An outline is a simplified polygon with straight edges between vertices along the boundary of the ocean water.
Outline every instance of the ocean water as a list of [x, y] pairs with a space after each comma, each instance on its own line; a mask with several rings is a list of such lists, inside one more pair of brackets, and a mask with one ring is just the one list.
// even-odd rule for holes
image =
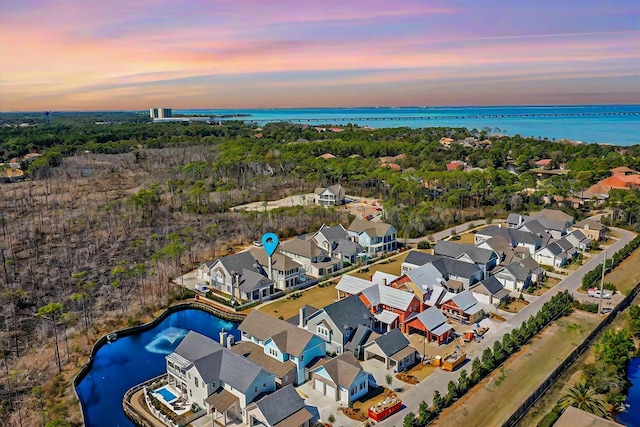
[[187, 115], [244, 115], [238, 119], [263, 125], [270, 122], [288, 121], [312, 125], [331, 124], [342, 125], [349, 123], [375, 128], [404, 126], [412, 128], [439, 127], [465, 127], [469, 129], [489, 127], [492, 131], [506, 134], [546, 138], [559, 140], [564, 138], [587, 143], [603, 143], [626, 146], [640, 144], [640, 105], [600, 105], [596, 106], [508, 106], [486, 107], [373, 107], [351, 108], [315, 108], [208, 110], [174, 110], [174, 114]]

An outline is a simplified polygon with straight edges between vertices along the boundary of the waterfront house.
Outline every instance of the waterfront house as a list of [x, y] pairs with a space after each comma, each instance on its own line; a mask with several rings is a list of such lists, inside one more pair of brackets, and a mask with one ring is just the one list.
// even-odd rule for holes
[[373, 222], [355, 218], [348, 229], [348, 233], [351, 239], [364, 247], [369, 257], [375, 257], [387, 252], [392, 251], [397, 249], [397, 231], [392, 225], [380, 222]]
[[326, 188], [316, 188], [315, 193], [315, 202], [320, 205], [325, 206], [335, 206], [342, 205], [345, 200], [345, 191], [343, 187], [339, 184], [335, 184]]
[[368, 360], [374, 358], [383, 362], [387, 370], [394, 368], [395, 373], [410, 368], [415, 364], [417, 351], [410, 344], [408, 340], [399, 329], [394, 329], [381, 336], [364, 348], [364, 360]]
[[307, 316], [303, 307], [299, 316], [301, 327], [311, 332], [325, 340], [327, 353], [332, 354], [343, 354], [345, 345], [359, 325], [364, 325], [375, 330], [375, 318], [369, 311], [365, 305], [357, 296], [353, 295], [336, 302], [316, 311]]
[[194, 331], [189, 331], [173, 352], [166, 357], [166, 368], [170, 385], [180, 392], [185, 399], [205, 409], [212, 417], [212, 421], [226, 426], [229, 421], [247, 422], [245, 409], [247, 405], [266, 393], [276, 390], [275, 377], [255, 363], [239, 355], [235, 354], [215, 341]]
[[296, 369], [294, 384], [298, 385], [303, 383], [306, 379], [305, 370], [314, 359], [326, 355], [326, 341], [318, 336], [306, 330], [257, 310], [252, 310], [238, 328], [242, 333], [242, 341], [250, 342], [262, 348], [264, 354], [283, 363], [290, 361], [295, 365]]
[[365, 371], [352, 353], [347, 352], [331, 359], [322, 365], [316, 368], [312, 371], [311, 378], [314, 390], [332, 398], [336, 401], [341, 402], [347, 405], [353, 401], [367, 394], [369, 390], [369, 378], [370, 374]]
[[267, 277], [267, 273], [250, 252], [242, 252], [235, 254], [221, 257], [214, 261], [205, 263], [200, 267], [201, 273], [198, 274], [205, 278], [209, 278], [208, 283], [212, 289], [228, 294], [232, 298], [250, 300], [268, 299], [273, 294], [275, 289], [274, 282]]
[[315, 424], [314, 416], [305, 406], [305, 402], [292, 385], [288, 385], [272, 393], [249, 405], [246, 410], [248, 415], [248, 426], [279, 427], [310, 427]]

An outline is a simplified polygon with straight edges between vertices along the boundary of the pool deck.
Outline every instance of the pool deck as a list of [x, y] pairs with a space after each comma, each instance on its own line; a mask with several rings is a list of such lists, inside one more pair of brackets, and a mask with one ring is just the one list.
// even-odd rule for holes
[[144, 389], [142, 389], [137, 391], [132, 395], [130, 403], [132, 406], [142, 414], [144, 414], [147, 422], [152, 423], [154, 427], [166, 427], [166, 425], [154, 416], [148, 409], [146, 404], [140, 404], [140, 400], [144, 401]]

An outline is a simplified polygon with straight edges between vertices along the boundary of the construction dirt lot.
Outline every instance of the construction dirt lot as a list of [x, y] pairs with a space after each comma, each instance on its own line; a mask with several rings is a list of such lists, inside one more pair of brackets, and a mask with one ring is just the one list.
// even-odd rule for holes
[[[315, 205], [315, 193], [307, 193], [309, 194], [287, 196], [279, 200], [254, 202], [233, 207], [229, 210], [234, 211], [266, 211], [278, 208], [285, 207], [304, 206], [311, 207]], [[366, 198], [346, 195], [347, 202], [342, 207], [349, 210], [350, 213], [363, 219], [368, 218], [373, 221], [380, 221], [382, 214], [382, 207], [378, 200], [373, 198]]]

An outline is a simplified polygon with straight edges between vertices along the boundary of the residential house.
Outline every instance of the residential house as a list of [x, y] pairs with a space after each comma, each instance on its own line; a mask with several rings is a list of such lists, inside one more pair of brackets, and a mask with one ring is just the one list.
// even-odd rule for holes
[[498, 256], [493, 250], [479, 247], [469, 244], [446, 241], [443, 240], [436, 243], [434, 250], [434, 255], [447, 257], [474, 264], [482, 271], [484, 279], [489, 275], [489, 271], [497, 265], [498, 261]]
[[336, 287], [338, 294], [338, 299], [355, 295], [356, 294], [374, 316], [376, 320], [374, 324], [374, 329], [384, 331], [388, 331], [397, 328], [401, 328], [402, 332], [406, 332], [406, 321], [417, 313], [422, 310], [422, 302], [417, 296], [412, 293], [397, 289], [393, 287], [382, 284], [375, 284], [369, 281], [352, 276], [343, 275]]
[[411, 347], [408, 339], [397, 329], [393, 329], [378, 338], [364, 349], [364, 360], [377, 359], [384, 363], [387, 370], [394, 368], [394, 372], [399, 372], [413, 366], [416, 362], [416, 356], [417, 352], [415, 348]]
[[314, 390], [318, 391], [323, 394], [330, 397], [336, 401], [341, 402], [347, 405], [353, 401], [367, 394], [369, 389], [369, 378], [370, 374], [363, 370], [360, 364], [351, 352], [347, 352], [331, 359], [322, 365], [313, 370], [311, 377]]
[[331, 304], [307, 316], [304, 312], [300, 312], [301, 327], [317, 335], [325, 340], [327, 353], [343, 354], [345, 346], [358, 326], [363, 325], [367, 326], [372, 329], [375, 329], [374, 325], [376, 320], [358, 296], [353, 295]]
[[534, 256], [535, 261], [542, 265], [546, 265], [554, 267], [561, 267], [567, 263], [568, 257], [567, 253], [563, 249], [557, 242], [553, 242], [536, 252]]
[[397, 231], [392, 225], [380, 222], [372, 222], [356, 218], [351, 224], [348, 229], [348, 233], [351, 239], [364, 247], [367, 252], [368, 256], [373, 257], [378, 256], [386, 252], [392, 251], [397, 249]]
[[482, 244], [493, 237], [500, 236], [506, 240], [510, 244], [512, 248], [521, 247], [527, 249], [530, 255], [533, 255], [536, 251], [542, 247], [545, 241], [545, 237], [523, 230], [497, 226], [488, 226], [477, 231], [474, 238], [476, 246], [482, 247], [487, 247]]
[[311, 234], [307, 239], [315, 241], [318, 246], [324, 250], [333, 258], [341, 258], [343, 263], [347, 262], [351, 264], [357, 263], [362, 257], [366, 256], [364, 249], [360, 244], [349, 239], [349, 236], [345, 228], [340, 224], [333, 226], [327, 226], [323, 224], [317, 232]]
[[335, 184], [326, 188], [316, 188], [315, 193], [315, 202], [323, 206], [335, 206], [342, 205], [345, 200], [345, 191], [343, 187], [339, 184]]
[[530, 213], [531, 217], [538, 220], [552, 236], [554, 238], [558, 239], [566, 234], [573, 223], [573, 217], [559, 210], [547, 209], [543, 209], [539, 211]]
[[480, 320], [484, 315], [483, 308], [469, 290], [465, 290], [460, 293], [445, 297], [439, 308], [445, 316], [456, 321], [467, 324], [471, 324]]
[[[443, 286], [446, 282], [447, 278], [446, 274], [444, 274], [435, 266], [433, 262], [429, 262], [429, 263], [407, 272], [406, 277], [410, 283], [407, 283], [414, 292], [418, 295], [424, 295], [424, 293], [434, 285]], [[415, 286], [410, 286], [412, 284]]]
[[440, 257], [433, 255], [415, 250], [411, 250], [406, 257], [401, 266], [401, 274], [405, 274], [410, 271], [424, 265], [433, 262]]
[[584, 235], [592, 240], [596, 241], [600, 241], [605, 239], [605, 228], [599, 221], [595, 221], [591, 219], [587, 218], [574, 224], [572, 230], [577, 230], [581, 231]]
[[497, 306], [502, 303], [508, 301], [510, 297], [510, 291], [504, 288], [495, 276], [491, 276], [476, 284], [470, 288], [470, 292], [477, 301], [484, 304]]
[[296, 367], [296, 378], [294, 384], [298, 385], [304, 382], [307, 377], [305, 371], [314, 358], [326, 356], [326, 341], [306, 330], [257, 310], [252, 310], [239, 326], [238, 328], [242, 333], [242, 340], [251, 342], [260, 346], [265, 354], [281, 362], [291, 361]]
[[331, 257], [331, 252], [320, 247], [313, 239], [306, 240], [299, 238], [280, 243], [279, 252], [302, 265], [307, 275], [315, 277], [320, 277], [337, 271], [343, 269], [343, 263], [341, 257]]
[[566, 252], [569, 259], [576, 257], [578, 254], [578, 248], [571, 243], [566, 237], [557, 240], [556, 243]]
[[246, 410], [249, 426], [280, 427], [310, 427], [316, 424], [313, 414], [305, 407], [304, 399], [300, 396], [292, 385], [288, 385], [276, 391], [249, 405]]
[[484, 272], [474, 264], [456, 259], [454, 259], [443, 257], [433, 262], [433, 264], [442, 274], [448, 281], [451, 280], [461, 282], [464, 289], [469, 289], [469, 287], [483, 278]]
[[586, 250], [590, 247], [592, 243], [592, 239], [588, 237], [580, 230], [576, 229], [569, 233], [565, 238], [567, 240], [576, 248], [581, 252]]
[[250, 252], [257, 264], [261, 266], [264, 274], [271, 277], [277, 289], [284, 292], [296, 289], [304, 285], [308, 281], [304, 265], [296, 261], [277, 250], [271, 257], [271, 272], [269, 272], [269, 258], [263, 248], [250, 248]]
[[351, 352], [358, 360], [362, 360], [364, 357], [364, 348], [377, 339], [381, 335], [365, 325], [358, 325], [358, 326], [347, 342], [344, 347], [345, 352]]
[[519, 263], [528, 270], [531, 274], [531, 283], [538, 283], [545, 277], [545, 271], [532, 257], [528, 256], [518, 260]]
[[520, 292], [528, 287], [532, 281], [532, 272], [519, 260], [515, 260], [515, 261], [496, 271], [493, 277], [500, 282], [505, 289], [512, 291]]
[[199, 267], [200, 276], [208, 279], [208, 283], [212, 289], [228, 294], [233, 298], [252, 300], [268, 299], [275, 291], [275, 283], [267, 277], [267, 273], [259, 262], [254, 258], [250, 252], [242, 252], [232, 255], [221, 257], [214, 261], [205, 263]]
[[478, 246], [479, 247], [493, 250], [498, 256], [497, 263], [503, 265], [507, 265], [512, 262], [517, 255], [514, 249], [509, 241], [500, 235], [496, 235], [485, 240], [481, 242]]
[[170, 385], [184, 393], [190, 401], [197, 404], [211, 414], [214, 422], [226, 426], [228, 421], [236, 421], [247, 422], [246, 407], [263, 394], [276, 390], [275, 376], [250, 360], [235, 354], [212, 339], [190, 330], [173, 352], [166, 357], [166, 368]]
[[376, 319], [375, 328], [382, 331], [389, 331], [398, 327], [403, 333], [407, 331], [406, 321], [422, 310], [422, 301], [416, 295], [389, 286], [379, 285], [373, 285], [360, 292], [359, 297]]
[[425, 339], [430, 342], [436, 341], [438, 345], [449, 342], [454, 336], [454, 329], [447, 321], [447, 319], [437, 307], [432, 306], [417, 315], [408, 322], [409, 327], [408, 328], [409, 333], [420, 331], [425, 335]]

